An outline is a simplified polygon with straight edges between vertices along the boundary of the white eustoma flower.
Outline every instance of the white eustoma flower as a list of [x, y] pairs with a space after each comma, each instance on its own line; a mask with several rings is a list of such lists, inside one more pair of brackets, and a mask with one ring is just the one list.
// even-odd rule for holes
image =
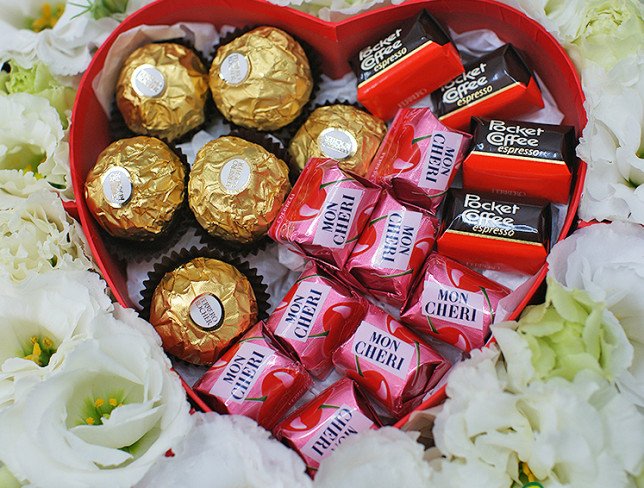
[[108, 2], [101, 0], [88, 0], [53, 2], [42, 0], [0, 0], [0, 64], [13, 58], [22, 66], [31, 67], [35, 61], [39, 60], [46, 64], [52, 73], [59, 75], [75, 75], [83, 72], [87, 67], [94, 51], [118, 25], [119, 19], [148, 2], [140, 0], [127, 2], [116, 0]]
[[270, 433], [246, 417], [196, 413], [194, 427], [186, 436], [184, 441], [173, 448], [174, 457], [160, 458], [141, 482], [137, 485], [141, 488], [152, 487], [175, 487], [258, 488], [306, 488], [312, 485], [310, 478], [305, 473], [305, 465], [296, 453], [270, 437]]
[[[16, 195], [22, 191], [16, 186], [17, 178], [15, 172], [0, 171], [0, 278], [8, 279], [17, 282], [24, 280], [38, 273], [53, 269], [91, 269], [93, 265], [88, 256], [88, 246], [79, 224], [69, 217], [65, 211], [59, 198], [54, 192], [41, 189], [27, 195]], [[33, 188], [37, 186], [32, 177], [27, 176], [25, 185]]]
[[387, 488], [391, 487], [412, 488], [427, 485], [431, 472], [429, 464], [424, 458], [424, 447], [416, 441], [417, 433], [406, 433], [392, 427], [384, 427], [378, 430], [370, 430], [348, 438], [337, 448], [331, 456], [323, 460], [316, 475], [315, 488]]
[[580, 206], [580, 216], [587, 220], [625, 220], [644, 224], [644, 119], [644, 55], [625, 59], [608, 72], [593, 64], [589, 64], [582, 73], [584, 91], [586, 95], [585, 107], [589, 118], [576, 153], [589, 164], [584, 193]]
[[178, 443], [191, 427], [188, 402], [178, 376], [170, 370], [171, 364], [161, 348], [161, 342], [151, 326], [137, 317], [133, 311], [121, 309], [117, 304], [113, 318], [96, 327], [94, 337], [84, 341], [68, 354], [61, 368], [0, 413], [0, 458], [18, 480], [28, 486], [83, 487], [130, 487], [136, 484], [157, 460]]
[[56, 372], [63, 364], [66, 357], [79, 342], [92, 336], [96, 327], [101, 327], [111, 303], [106, 294], [106, 285], [97, 274], [83, 271], [51, 271], [43, 274], [36, 275], [30, 280], [19, 285], [4, 283], [0, 286], [0, 410], [13, 403], [41, 381]]
[[568, 288], [584, 289], [596, 302], [603, 302], [619, 321], [634, 349], [633, 361], [628, 372], [619, 379], [622, 391], [629, 393], [631, 400], [644, 408], [644, 328], [641, 321], [644, 316], [644, 303], [642, 296], [644, 285], [644, 227], [639, 225], [615, 222], [611, 224], [598, 224], [578, 230], [571, 236], [554, 246], [548, 259], [549, 275], [562, 285]]
[[472, 359], [459, 364], [451, 375], [448, 385], [448, 399], [437, 416], [434, 431], [436, 443], [444, 457], [432, 460], [433, 471], [430, 486], [449, 487], [464, 486], [468, 479], [477, 486], [522, 486], [531, 480], [548, 487], [634, 486], [632, 478], [640, 474], [644, 463], [644, 453], [639, 447], [644, 434], [644, 418], [630, 402], [609, 383], [593, 373], [582, 371], [571, 383], [562, 378], [552, 378], [545, 382], [536, 380], [517, 389], [510, 386], [508, 373], [499, 359], [498, 350], [474, 352]]
[[69, 166], [69, 149], [58, 113], [45, 98], [25, 93], [0, 94], [0, 170], [10, 169], [37, 172], [54, 187], [69, 197], [71, 190], [71, 180]]

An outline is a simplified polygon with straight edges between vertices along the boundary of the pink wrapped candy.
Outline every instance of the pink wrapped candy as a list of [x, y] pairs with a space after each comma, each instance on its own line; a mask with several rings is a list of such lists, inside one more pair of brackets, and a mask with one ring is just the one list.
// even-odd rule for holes
[[377, 417], [355, 383], [347, 378], [343, 378], [329, 387], [313, 400], [300, 408], [278, 425], [274, 431], [275, 436], [289, 445], [303, 458], [309, 470], [315, 471], [323, 459], [327, 457], [348, 437], [370, 429], [377, 429], [380, 425]]
[[463, 160], [471, 139], [471, 135], [449, 128], [441, 123], [428, 108], [410, 108], [399, 110], [376, 155], [371, 167], [369, 179], [390, 189], [399, 200], [417, 205], [435, 214], [447, 190], [450, 186]]
[[267, 429], [271, 429], [289, 409], [312, 385], [311, 378], [301, 365], [277, 351], [265, 340], [262, 334], [263, 323], [259, 322], [252, 328], [207, 371], [193, 387], [209, 406], [219, 413], [243, 415], [253, 419]]
[[350, 336], [366, 313], [367, 307], [366, 300], [324, 274], [318, 265], [313, 262], [309, 262], [299, 278], [267, 321], [266, 328], [270, 335], [314, 376], [322, 380], [330, 373], [333, 367], [331, 357], [332, 352]]
[[269, 231], [270, 237], [277, 242], [287, 245], [296, 252], [321, 260], [338, 268], [342, 268], [349, 256], [359, 235], [366, 224], [381, 192], [380, 188], [366, 180], [341, 170], [336, 161], [329, 159], [311, 159], [307, 164]]
[[423, 394], [434, 387], [451, 366], [445, 359], [426, 344], [417, 335], [380, 309], [371, 305], [365, 317], [351, 338], [333, 354], [333, 362], [337, 370], [354, 380], [377, 400], [390, 413], [397, 419], [421, 403]]
[[488, 338], [490, 326], [494, 319], [494, 314], [499, 300], [509, 294], [510, 290], [461, 264], [449, 258], [433, 252], [428, 259], [422, 274], [422, 280], [419, 280], [401, 316], [401, 320], [420, 332], [430, 334], [465, 351], [482, 347]]
[[436, 219], [417, 208], [412, 208], [397, 201], [386, 192], [383, 192], [370, 220], [360, 236], [346, 265], [346, 270], [364, 286], [378, 299], [400, 308], [407, 299], [412, 285], [433, 247], [436, 236]]

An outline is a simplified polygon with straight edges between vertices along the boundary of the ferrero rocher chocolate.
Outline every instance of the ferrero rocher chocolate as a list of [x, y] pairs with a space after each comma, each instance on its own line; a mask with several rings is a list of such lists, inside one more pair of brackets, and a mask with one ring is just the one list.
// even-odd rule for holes
[[386, 132], [386, 126], [383, 121], [363, 111], [348, 105], [339, 104], [320, 107], [315, 110], [300, 128], [290, 143], [289, 152], [301, 170], [310, 158], [330, 158], [338, 161], [342, 169], [351, 171], [361, 176], [366, 175], [369, 166]]
[[279, 29], [271, 27], [258, 27], [218, 49], [210, 71], [210, 88], [216, 105], [223, 115], [229, 120], [240, 126], [262, 130], [273, 130], [281, 128], [292, 122], [300, 113], [309, 100], [313, 85], [313, 81], [310, 66], [303, 48], [288, 34]]
[[184, 46], [172, 43], [158, 43], [146, 45], [133, 51], [124, 62], [119, 75], [116, 93], [117, 104], [127, 126], [135, 133], [155, 136], [171, 142], [203, 124], [205, 120], [204, 109], [208, 91], [207, 70], [195, 52]]
[[257, 322], [258, 310], [256, 299], [252, 288], [247, 278], [233, 266], [217, 259], [198, 257], [165, 274], [153, 293], [150, 311], [150, 321], [162, 339], [165, 350], [178, 358], [194, 364], [212, 364], [232, 341]]
[[189, 204], [199, 224], [213, 236], [241, 243], [249, 243], [265, 235], [290, 189], [287, 164], [258, 145], [237, 137], [225, 136], [207, 143], [198, 153], [191, 170], [188, 188]]
[[100, 225], [112, 236], [141, 241], [153, 240], [167, 230], [186, 197], [185, 168], [178, 156], [164, 143], [157, 138], [139, 136], [114, 142], [100, 154], [96, 163], [88, 175], [85, 184], [85, 195], [88, 208]]

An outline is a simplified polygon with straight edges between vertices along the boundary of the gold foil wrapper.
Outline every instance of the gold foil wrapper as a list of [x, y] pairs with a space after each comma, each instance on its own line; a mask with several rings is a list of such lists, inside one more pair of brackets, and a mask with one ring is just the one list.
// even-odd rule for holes
[[177, 211], [186, 199], [185, 168], [178, 156], [164, 143], [158, 139], [144, 136], [115, 141], [100, 154], [96, 163], [88, 175], [85, 184], [85, 197], [89, 209], [99, 224], [112, 236], [140, 241], [153, 240], [168, 229]]
[[205, 365], [214, 363], [222, 352], [235, 339], [257, 322], [258, 308], [254, 292], [247, 278], [234, 267], [217, 259], [198, 257], [170, 272], [166, 273], [155, 290], [151, 300], [150, 321], [162, 339], [165, 350], [178, 358], [194, 364]]
[[299, 129], [289, 145], [289, 152], [299, 168], [303, 169], [310, 158], [329, 158], [337, 160], [341, 168], [355, 173], [361, 176], [365, 176], [381, 142], [386, 132], [386, 125], [382, 120], [352, 106], [339, 104], [321, 107], [314, 110], [306, 121]]
[[234, 242], [249, 243], [265, 235], [273, 221], [277, 217], [280, 208], [290, 189], [287, 164], [258, 145], [237, 137], [225, 136], [207, 143], [198, 153], [191, 170], [188, 191], [189, 204], [199, 224], [212, 235]]
[[244, 127], [262, 130], [275, 130], [283, 127], [294, 121], [309, 100], [313, 86], [313, 80], [309, 63], [303, 48], [287, 33], [272, 27], [259, 27], [237, 38], [218, 49], [210, 70], [210, 87], [215, 103], [222, 114], [229, 120]]
[[207, 71], [200, 59], [192, 50], [181, 45], [172, 43], [147, 44], [129, 55], [121, 69], [117, 85], [116, 96], [117, 104], [129, 129], [138, 134], [151, 135], [172, 142], [201, 125], [205, 122], [205, 105], [208, 92], [208, 82]]

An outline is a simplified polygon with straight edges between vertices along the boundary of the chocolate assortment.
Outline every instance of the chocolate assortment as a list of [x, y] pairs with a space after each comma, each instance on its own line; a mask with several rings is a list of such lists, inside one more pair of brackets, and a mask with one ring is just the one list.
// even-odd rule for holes
[[566, 203], [570, 195], [574, 157], [574, 128], [570, 126], [563, 126], [491, 119], [472, 118], [473, 134], [472, 150], [463, 163], [463, 184], [465, 188], [477, 191], [488, 191], [496, 194], [517, 197], [539, 198], [558, 203]]
[[112, 236], [137, 241], [150, 241], [158, 238], [166, 233], [186, 199], [185, 168], [178, 156], [160, 139], [142, 136], [117, 141], [109, 145], [99, 156], [96, 163], [89, 173], [85, 183], [85, 198], [90, 211], [98, 223]]
[[137, 49], [128, 56], [121, 69], [116, 88], [116, 102], [126, 124], [130, 130], [137, 134], [154, 136], [170, 142], [175, 141], [205, 123], [205, 106], [208, 94], [208, 82], [207, 71], [199, 57], [190, 49], [177, 43], [152, 43]]
[[225, 136], [209, 142], [198, 152], [190, 174], [188, 189], [189, 204], [199, 224], [213, 236], [239, 243], [250, 243], [264, 236], [276, 216], [290, 188], [287, 164], [259, 145], [237, 137]]
[[432, 93], [431, 97], [435, 108], [435, 114], [442, 123], [456, 129], [466, 129], [469, 125], [471, 116], [493, 116], [501, 118], [525, 114], [544, 106], [540, 90], [534, 76], [518, 52], [512, 45], [507, 44], [466, 65], [464, 73]]
[[457, 50], [446, 31], [427, 11], [423, 10], [417, 16], [408, 20], [389, 34], [361, 50], [350, 62], [358, 79], [357, 98], [370, 112], [384, 120], [391, 119], [399, 108], [408, 106], [448, 82], [464, 70]]
[[[215, 50], [209, 74], [194, 50], [173, 42], [149, 44], [134, 51], [121, 66], [115, 100], [129, 129], [142, 136], [117, 141], [102, 152], [86, 180], [86, 203], [99, 224], [112, 236], [146, 243], [164, 238], [177, 220], [193, 214], [196, 222], [224, 248], [164, 264], [147, 283], [143, 303], [166, 351], [181, 361], [209, 367], [193, 387], [203, 401], [217, 412], [251, 417], [300, 454], [311, 472], [347, 438], [402, 418], [436, 390], [452, 366], [450, 352], [468, 351], [485, 346], [498, 313], [503, 314], [511, 290], [483, 275], [489, 270], [505, 273], [536, 274], [544, 265], [553, 237], [553, 203], [567, 203], [575, 168], [574, 128], [519, 120], [544, 105], [536, 78], [520, 52], [508, 43], [464, 66], [446, 28], [424, 9], [356, 53], [351, 63], [357, 78], [357, 96], [363, 106], [335, 102], [317, 107], [310, 101], [315, 84], [309, 54], [291, 35], [276, 27], [262, 26], [225, 38]], [[305, 268], [267, 319], [266, 295], [237, 256], [260, 251], [266, 235], [306, 258]], [[239, 128], [200, 147], [190, 169], [168, 144], [221, 116]], [[281, 149], [263, 144], [257, 131], [276, 131]], [[323, 391], [322, 382], [332, 374], [345, 376]], [[432, 108], [404, 108], [427, 96]], [[204, 109], [211, 94], [220, 114]], [[382, 418], [375, 414], [370, 402], [379, 406]]]
[[181, 359], [194, 364], [207, 365], [214, 363], [221, 353], [237, 338], [257, 322], [258, 312], [256, 297], [248, 280], [237, 268], [223, 261], [211, 258], [198, 257], [165, 274], [153, 293], [150, 309], [150, 321], [161, 338], [166, 351]]
[[386, 132], [386, 126], [383, 121], [369, 114], [350, 105], [337, 104], [320, 107], [313, 111], [306, 121], [299, 129], [291, 141], [289, 147], [289, 152], [299, 169], [303, 169], [310, 158], [329, 158], [338, 161], [341, 169], [350, 171], [361, 176], [365, 176], [383, 138]]
[[238, 125], [248, 128], [267, 131], [279, 129], [294, 121], [308, 102], [313, 88], [313, 79], [309, 61], [302, 46], [287, 33], [274, 27], [261, 26], [234, 39], [217, 50], [210, 72], [209, 84], [216, 106], [227, 119]]
[[537, 272], [544, 263], [550, 248], [551, 220], [551, 208], [549, 204], [512, 199], [491, 194], [469, 192], [464, 190], [450, 190], [443, 217], [444, 229], [437, 242], [439, 252], [467, 265], [487, 269], [533, 274]]

